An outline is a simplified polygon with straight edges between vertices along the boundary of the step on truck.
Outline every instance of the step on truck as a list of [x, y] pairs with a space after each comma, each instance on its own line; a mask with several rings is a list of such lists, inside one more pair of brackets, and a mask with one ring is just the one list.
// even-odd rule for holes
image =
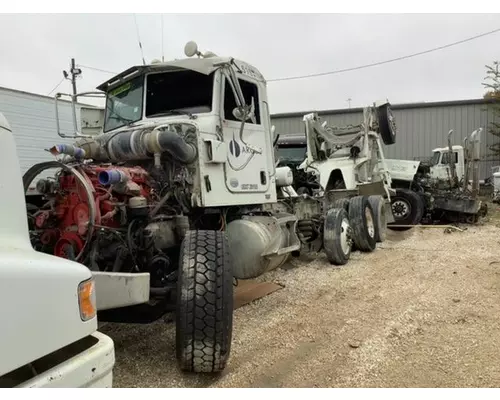
[[[25, 192], [34, 182], [39, 197], [27, 196], [32, 244], [39, 251], [80, 262], [88, 267], [96, 282], [98, 316], [101, 321], [147, 323], [158, 319], [168, 312], [176, 312], [176, 356], [180, 370], [188, 372], [212, 373], [222, 371], [228, 363], [232, 340], [233, 312], [233, 286], [236, 279], [252, 279], [283, 265], [292, 254], [298, 254], [304, 247], [303, 233], [308, 231], [309, 220], [301, 221], [293, 205], [292, 172], [288, 167], [276, 168], [274, 153], [274, 139], [265, 79], [255, 66], [231, 57], [221, 57], [211, 52], [202, 53], [194, 42], [189, 42], [184, 48], [187, 58], [131, 67], [100, 85], [97, 92], [69, 95], [74, 105], [81, 95], [105, 96], [105, 105], [102, 130], [98, 135], [86, 135], [80, 131], [74, 114], [74, 133], [57, 130], [60, 137], [74, 137], [74, 144], [56, 143], [49, 149], [55, 160], [34, 165], [23, 176]], [[359, 217], [357, 238], [361, 244], [368, 237], [372, 247], [374, 231], [372, 208], [361, 195], [361, 202], [352, 205], [350, 212]], [[345, 226], [346, 216], [328, 218], [338, 234]], [[343, 249], [350, 251], [351, 243], [344, 230]], [[46, 176], [49, 169], [54, 171], [52, 178], [37, 179], [38, 175]]]
[[0, 112], [0, 165], [3, 172], [0, 179], [3, 197], [2, 202], [2, 223], [0, 227], [0, 315], [2, 319], [2, 328], [0, 332], [0, 387], [111, 387], [115, 360], [113, 340], [97, 330], [95, 283], [89, 270], [80, 263], [35, 251], [30, 243], [21, 173], [12, 131], [5, 117]]

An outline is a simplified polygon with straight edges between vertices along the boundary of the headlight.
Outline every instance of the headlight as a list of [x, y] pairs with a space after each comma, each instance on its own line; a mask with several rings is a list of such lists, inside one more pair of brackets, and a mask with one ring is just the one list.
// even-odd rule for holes
[[80, 316], [83, 321], [88, 321], [96, 316], [96, 307], [95, 284], [93, 277], [91, 279], [84, 281], [79, 284], [78, 291], [78, 296]]

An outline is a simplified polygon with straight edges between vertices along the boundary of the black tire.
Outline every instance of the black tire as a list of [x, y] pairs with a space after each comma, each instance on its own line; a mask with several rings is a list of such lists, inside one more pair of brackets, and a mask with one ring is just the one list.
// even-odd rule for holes
[[389, 104], [385, 104], [385, 105], [378, 107], [377, 111], [379, 130], [380, 134], [385, 145], [390, 145], [396, 143], [396, 128], [392, 111]]
[[[421, 197], [416, 193], [408, 189], [396, 189], [396, 194], [391, 197], [391, 207], [395, 222], [388, 224], [388, 227], [393, 230], [397, 230], [401, 231], [411, 229], [413, 225], [419, 224], [424, 214], [425, 206]], [[392, 227], [392, 225], [410, 225], [407, 227]]]
[[349, 219], [352, 229], [353, 234], [352, 236], [355, 248], [365, 252], [372, 252], [376, 247], [375, 228], [374, 217], [372, 207], [366, 196], [356, 196], [350, 199], [349, 210]]
[[375, 225], [375, 238], [378, 243], [382, 243], [386, 239], [387, 229], [387, 218], [386, 214], [385, 201], [383, 197], [379, 195], [370, 195], [368, 199], [372, 207]]
[[225, 367], [230, 354], [232, 335], [233, 309], [233, 276], [229, 248], [225, 234], [219, 231], [200, 231], [188, 231], [181, 245], [179, 264], [179, 273], [177, 285], [176, 338], [176, 350], [178, 362], [181, 370], [188, 372], [201, 372], [210, 373], [222, 371]]
[[333, 202], [333, 208], [337, 208], [344, 209], [348, 214], [349, 206], [349, 199], [347, 198], [340, 198], [342, 199], [338, 199]]
[[323, 234], [323, 244], [328, 261], [335, 265], [345, 265], [350, 258], [352, 247], [351, 229], [347, 212], [342, 208], [333, 208], [328, 211], [325, 216]]

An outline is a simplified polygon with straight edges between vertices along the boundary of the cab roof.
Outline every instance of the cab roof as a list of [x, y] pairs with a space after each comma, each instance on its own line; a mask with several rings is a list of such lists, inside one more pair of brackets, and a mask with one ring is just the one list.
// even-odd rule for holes
[[280, 145], [304, 145], [307, 143], [305, 135], [301, 133], [302, 134], [280, 134], [279, 138], [277, 143]]
[[[448, 152], [449, 150], [449, 148], [447, 147], [444, 147], [440, 148], [436, 148], [431, 151], [435, 152]], [[453, 145], [452, 147], [453, 151], [457, 151], [463, 149], [463, 147], [459, 145]]]
[[134, 77], [146, 74], [152, 72], [161, 72], [181, 70], [191, 70], [205, 75], [209, 75], [218, 69], [224, 64], [229, 63], [233, 63], [239, 70], [243, 74], [263, 82], [265, 82], [263, 75], [257, 69], [246, 62], [229, 57], [222, 57], [214, 56], [205, 58], [187, 58], [169, 61], [131, 67], [99, 85], [97, 89], [107, 92], [109, 90]]

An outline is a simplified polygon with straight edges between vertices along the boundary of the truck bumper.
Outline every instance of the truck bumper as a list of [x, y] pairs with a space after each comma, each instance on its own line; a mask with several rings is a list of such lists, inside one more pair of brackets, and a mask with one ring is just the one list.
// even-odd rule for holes
[[111, 338], [99, 332], [96, 332], [92, 335], [98, 342], [91, 347], [75, 356], [23, 383], [16, 387], [23, 388], [111, 388], [113, 379], [113, 369], [115, 362], [114, 344]]
[[98, 272], [92, 271], [96, 287], [96, 296], [97, 310], [100, 311], [135, 305], [145, 303], [149, 301], [150, 287], [150, 273], [126, 273]]

